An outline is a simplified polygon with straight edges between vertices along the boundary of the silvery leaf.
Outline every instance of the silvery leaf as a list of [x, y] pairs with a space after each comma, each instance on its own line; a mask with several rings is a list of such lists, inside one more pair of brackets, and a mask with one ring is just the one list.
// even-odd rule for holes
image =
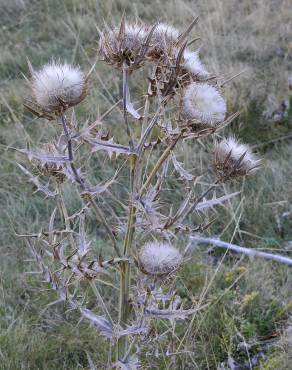
[[240, 194], [240, 192], [234, 192], [234, 193], [223, 196], [219, 198], [215, 198], [207, 200], [203, 200], [202, 202], [198, 203], [196, 207], [195, 208], [196, 210], [200, 210], [208, 208], [210, 208], [217, 205], [221, 205], [226, 201], [235, 196]]
[[115, 179], [115, 175], [114, 177], [110, 179], [105, 183], [102, 185], [96, 185], [92, 187], [87, 187], [85, 191], [82, 193], [92, 194], [92, 195], [104, 193], [112, 184], [116, 182]]
[[28, 150], [22, 149], [21, 152], [26, 154], [28, 156], [29, 160], [35, 159], [40, 161], [42, 162], [58, 164], [61, 164], [69, 161], [69, 159], [67, 156], [61, 155], [52, 155], [43, 151], [36, 152]]
[[35, 192], [39, 192], [38, 191], [43, 193], [48, 197], [54, 197], [58, 195], [58, 192], [53, 192], [50, 190], [49, 189], [47, 185], [42, 185], [37, 176], [32, 175], [26, 168], [19, 164], [17, 164], [22, 171], [29, 177], [29, 181], [33, 183], [37, 189], [36, 188]]
[[195, 177], [188, 172], [183, 168], [181, 163], [177, 161], [177, 160], [174, 154], [172, 154], [171, 158], [176, 171], [179, 173], [181, 177], [185, 179], [190, 181], [194, 179]]
[[[71, 168], [69, 163], [66, 163], [66, 166], [62, 168], [62, 173], [65, 175], [67, 179], [73, 183], [76, 183], [76, 177], [74, 173]], [[76, 170], [79, 177], [82, 178], [81, 168], [80, 170], [80, 168]]]
[[180, 309], [176, 310], [166, 309], [146, 309], [145, 312], [145, 317], [149, 317], [159, 319], [166, 319], [170, 320], [179, 319], [184, 319], [188, 316], [193, 314], [197, 312], [197, 309], [192, 309], [184, 310]]
[[81, 257], [86, 255], [87, 254], [90, 243], [87, 243], [86, 241], [85, 228], [85, 218], [84, 214], [81, 214], [79, 220], [79, 239], [78, 252]]
[[123, 329], [121, 328], [115, 332], [115, 336], [118, 338], [125, 336], [132, 335], [138, 335], [145, 334], [147, 333], [147, 329], [146, 327], [132, 326], [127, 327], [129, 328]]
[[81, 308], [80, 310], [82, 315], [87, 319], [99, 330], [100, 334], [108, 338], [112, 338], [113, 334], [113, 329], [111, 324], [105, 317], [98, 315], [94, 314], [91, 310], [85, 308]]
[[140, 119], [141, 117], [141, 116], [138, 112], [134, 107], [132, 102], [131, 101], [129, 87], [127, 83], [126, 85], [126, 106], [127, 112], [131, 114], [135, 119]]
[[103, 150], [107, 152], [110, 158], [114, 152], [116, 155], [122, 154], [130, 155], [134, 153], [133, 152], [128, 146], [120, 145], [122, 144], [117, 144], [113, 142], [113, 139], [107, 140], [102, 140], [98, 138], [93, 139], [89, 137], [88, 136], [87, 140], [92, 146], [92, 152], [97, 152], [95, 151]]

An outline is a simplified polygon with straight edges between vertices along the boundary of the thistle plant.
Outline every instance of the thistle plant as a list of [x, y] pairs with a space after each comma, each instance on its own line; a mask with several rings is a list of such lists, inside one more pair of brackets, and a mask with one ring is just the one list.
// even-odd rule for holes
[[[218, 142], [222, 131], [237, 114], [228, 116], [221, 82], [208, 72], [201, 61], [197, 50], [191, 50], [190, 34], [196, 19], [183, 33], [164, 23], [149, 25], [140, 23], [128, 24], [123, 18], [118, 27], [106, 27], [100, 34], [99, 50], [102, 61], [108, 64], [109, 72], [114, 68], [121, 77], [122, 98], [97, 121], [80, 126], [76, 119], [73, 107], [81, 103], [89, 92], [90, 73], [86, 74], [78, 67], [56, 61], [51, 62], [36, 72], [30, 65], [32, 96], [24, 105], [36, 116], [51, 121], [58, 131], [57, 138], [39, 149], [21, 150], [30, 159], [30, 167], [19, 164], [38, 192], [44, 193], [46, 200], [56, 204], [48, 224], [48, 228], [39, 234], [26, 236], [27, 243], [45, 279], [59, 296], [54, 303], [65, 302], [73, 310], [78, 311], [84, 320], [88, 320], [108, 342], [108, 366], [119, 368], [137, 368], [140, 354], [146, 350], [154, 351], [164, 333], [151, 331], [154, 321], [167, 320], [175, 331], [176, 320], [186, 320], [194, 315], [199, 308], [192, 302], [185, 307], [175, 289], [175, 276], [189, 259], [187, 240], [189, 236], [207, 229], [211, 222], [204, 222], [194, 225], [193, 215], [201, 209], [211, 208], [230, 198], [233, 194], [217, 198], [214, 191], [224, 183], [253, 173], [260, 163], [247, 146], [240, 144], [232, 137]], [[176, 158], [176, 148], [185, 141], [207, 140], [211, 136], [215, 137], [213, 182], [205, 189], [198, 185], [198, 178], [205, 175], [205, 171], [196, 177]], [[103, 165], [116, 168], [113, 177], [98, 184], [93, 183], [87, 163], [80, 161], [80, 152], [92, 160], [102, 152], [108, 153], [108, 161]], [[87, 224], [93, 214], [99, 230], [103, 229], [109, 246], [108, 259], [96, 254], [86, 234]], [[183, 199], [178, 203], [165, 198], [166, 186], [173, 168], [181, 179], [180, 190]], [[132, 101], [130, 81], [142, 67], [148, 74], [144, 95]], [[81, 207], [72, 214], [64, 198], [65, 185], [76, 188]], [[121, 111], [121, 122], [111, 121], [112, 138], [104, 129], [103, 121], [109, 120], [114, 109]], [[127, 193], [123, 199], [113, 185], [124, 181], [126, 170]], [[83, 289], [85, 285], [91, 286], [96, 297], [94, 306]], [[122, 127], [126, 134], [120, 138], [115, 132]], [[113, 296], [101, 293], [110, 288]]]

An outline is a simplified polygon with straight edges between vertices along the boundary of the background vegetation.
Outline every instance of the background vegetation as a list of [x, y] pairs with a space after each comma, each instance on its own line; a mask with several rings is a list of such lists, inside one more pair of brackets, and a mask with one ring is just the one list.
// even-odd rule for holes
[[[164, 20], [182, 29], [196, 16], [200, 15], [200, 21], [194, 32], [194, 36], [201, 35], [201, 55], [209, 70], [226, 79], [244, 70], [242, 75], [225, 86], [230, 113], [242, 109], [242, 114], [232, 127], [239, 137], [253, 145], [264, 158], [264, 166], [255, 177], [233, 187], [241, 190], [241, 197], [218, 211], [216, 222], [208, 232], [219, 236], [224, 240], [260, 249], [291, 255], [292, 243], [292, 198], [291, 141], [292, 115], [288, 114], [278, 121], [265, 118], [263, 113], [277, 110], [282, 101], [289, 99], [288, 77], [292, 72], [292, 20], [289, 16], [289, 0], [211, 0], [205, 1], [183, 0], [116, 1], [94, 0], [0, 0], [0, 148], [1, 152], [0, 171], [1, 184], [0, 201], [1, 212], [0, 225], [0, 370], [32, 369], [89, 369], [87, 352], [93, 352], [97, 370], [103, 368], [104, 358], [102, 341], [86, 323], [80, 323], [78, 315], [60, 306], [46, 307], [55, 297], [36, 277], [25, 274], [33, 268], [26, 260], [29, 255], [23, 240], [15, 235], [30, 232], [40, 232], [47, 219], [51, 209], [40, 195], [33, 195], [33, 189], [13, 162], [21, 157], [13, 148], [24, 148], [27, 142], [33, 147], [54, 135], [54, 128], [45, 121], [37, 121], [23, 109], [23, 98], [29, 95], [23, 75], [28, 75], [27, 57], [36, 68], [54, 57], [81, 65], [85, 70], [89, 70], [97, 55], [98, 37], [97, 26], [101, 28], [104, 20], [115, 23], [125, 10], [128, 19], [140, 18], [145, 21]], [[196, 300], [204, 298], [209, 307], [187, 328], [183, 325], [180, 330], [188, 332], [187, 341], [191, 355], [183, 356], [177, 367], [184, 369], [289, 369], [292, 355], [292, 276], [288, 267], [261, 260], [253, 260], [200, 247], [195, 249], [192, 262], [179, 274], [180, 294], [186, 291]], [[119, 76], [98, 62], [92, 78], [92, 87], [90, 95], [77, 112], [79, 117], [92, 119], [109, 108], [118, 98], [120, 93]], [[195, 156], [204, 158], [209, 150], [208, 143], [203, 142], [193, 148], [190, 144], [180, 149], [179, 156], [187, 168], [194, 168]], [[149, 363], [145, 355], [144, 368], [166, 369], [173, 365], [171, 356]], [[93, 246], [97, 253], [105, 253], [106, 249], [101, 230], [92, 233]], [[94, 168], [95, 176], [102, 178], [102, 156]], [[66, 201], [75, 209], [74, 194], [68, 193]], [[141, 90], [138, 79], [133, 89]]]

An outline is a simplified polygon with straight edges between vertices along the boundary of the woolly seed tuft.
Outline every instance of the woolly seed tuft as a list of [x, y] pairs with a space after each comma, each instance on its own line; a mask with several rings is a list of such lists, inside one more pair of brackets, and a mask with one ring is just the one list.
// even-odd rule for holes
[[183, 54], [184, 58], [184, 65], [183, 65], [186, 70], [196, 77], [201, 80], [204, 80], [209, 77], [209, 74], [199, 57], [199, 55], [198, 51], [191, 51], [186, 49]]
[[155, 275], [159, 276], [168, 274], [172, 272], [178, 268], [181, 264], [183, 259], [181, 253], [175, 248], [171, 244], [160, 242], [149, 242], [144, 245], [141, 249], [138, 258], [140, 267], [142, 271], [146, 274]]
[[36, 102], [41, 108], [47, 111], [63, 111], [69, 107], [76, 105], [83, 100], [86, 94], [86, 79], [84, 73], [78, 68], [66, 63], [64, 64], [60, 64], [55, 62], [51, 62], [38, 71], [33, 72], [31, 85], [32, 85], [33, 94]]
[[196, 83], [192, 83], [186, 88], [184, 96], [184, 111], [187, 118], [191, 120], [195, 120], [199, 126], [213, 127], [225, 120], [226, 110], [227, 110], [225, 101], [221, 95], [216, 88], [206, 83]]

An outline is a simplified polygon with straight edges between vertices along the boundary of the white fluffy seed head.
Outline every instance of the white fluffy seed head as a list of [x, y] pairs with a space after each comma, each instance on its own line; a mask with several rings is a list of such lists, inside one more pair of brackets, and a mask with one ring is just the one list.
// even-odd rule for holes
[[249, 173], [253, 172], [259, 167], [260, 161], [257, 157], [251, 150], [248, 145], [239, 143], [234, 137], [230, 137], [223, 140], [215, 146], [215, 167], [220, 177], [224, 178], [229, 177], [234, 177], [243, 176]]
[[139, 265], [142, 271], [146, 274], [160, 276], [168, 274], [172, 272], [180, 266], [183, 260], [181, 253], [175, 248], [171, 245], [167, 243], [159, 242], [149, 242], [144, 245], [141, 249], [138, 257]]
[[201, 125], [211, 127], [215, 126], [225, 120], [226, 110], [227, 110], [225, 101], [216, 88], [206, 83], [194, 83], [189, 84], [185, 91], [184, 98], [184, 111], [187, 118], [198, 122], [198, 125]]
[[165, 23], [158, 23], [154, 30], [153, 35], [153, 40], [158, 40], [158, 41], [163, 39], [167, 42], [172, 41], [172, 42], [176, 42], [180, 34], [180, 33], [177, 29], [172, 26]]
[[84, 97], [86, 89], [86, 81], [85, 76], [79, 68], [66, 63], [64, 64], [60, 64], [55, 62], [51, 62], [38, 71], [33, 72], [32, 79], [32, 87], [34, 96], [37, 104], [44, 109], [49, 111], [58, 109], [61, 107], [69, 107], [78, 104]]
[[198, 51], [191, 51], [187, 49], [186, 49], [183, 54], [184, 58], [184, 63], [183, 65], [186, 70], [198, 78], [204, 80], [208, 78], [209, 74], [205, 67], [200, 60]]

